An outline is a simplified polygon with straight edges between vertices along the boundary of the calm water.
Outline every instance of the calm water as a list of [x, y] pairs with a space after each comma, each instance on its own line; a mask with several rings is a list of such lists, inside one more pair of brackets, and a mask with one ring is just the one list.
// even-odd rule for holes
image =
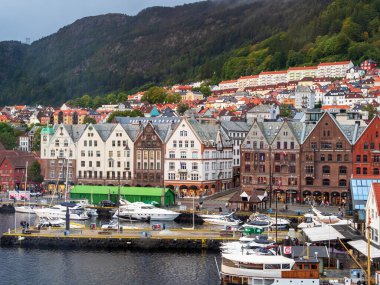
[[[0, 284], [36, 284], [40, 285], [49, 284], [152, 284], [219, 284], [214, 258], [219, 255], [215, 253], [203, 253], [147, 252], [126, 251], [62, 250], [48, 250], [13, 248], [0, 248]], [[0, 214], [0, 232], [2, 233], [14, 227], [14, 215]], [[28, 220], [28, 214], [16, 214], [17, 224], [22, 220]]]

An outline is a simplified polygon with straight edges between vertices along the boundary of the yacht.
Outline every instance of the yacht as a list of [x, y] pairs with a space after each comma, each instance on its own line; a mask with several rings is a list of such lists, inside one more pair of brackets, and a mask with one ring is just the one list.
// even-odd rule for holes
[[[56, 228], [65, 228], [66, 224], [66, 221], [60, 218], [40, 218], [38, 223], [36, 225], [37, 228], [49, 228], [47, 227]], [[86, 225], [77, 223], [71, 222], [70, 223], [70, 228], [73, 229], [83, 229], [86, 227], [84, 226]]]
[[314, 214], [308, 213], [303, 215], [305, 216], [304, 217], [303, 222], [298, 225], [297, 228], [301, 229], [308, 228], [317, 227], [322, 226], [322, 223], [319, 221], [318, 220]]
[[[35, 210], [36, 215], [40, 218], [57, 218], [66, 219], [66, 206], [60, 205], [56, 205], [51, 207], [46, 208], [36, 209]], [[74, 206], [69, 206], [70, 219], [73, 220], [85, 220], [89, 219], [89, 218], [82, 206], [72, 205]]]
[[17, 206], [15, 207], [15, 211], [19, 213], [26, 213], [35, 214], [35, 211], [34, 206], [27, 206], [23, 205], [25, 206]]
[[169, 210], [158, 208], [150, 204], [146, 204], [142, 202], [137, 202], [125, 204], [125, 202], [123, 202], [122, 206], [120, 206], [113, 216], [114, 219], [118, 217], [122, 219], [131, 220], [139, 220], [143, 221], [158, 220], [162, 220], [171, 221], [178, 217], [180, 213]]
[[275, 242], [273, 239], [271, 239], [264, 235], [259, 235], [253, 238], [249, 237], [243, 237], [238, 240], [240, 241], [237, 241], [222, 243], [221, 248], [222, 253], [227, 253], [240, 252], [244, 250], [248, 252], [250, 252], [254, 251], [258, 249], [265, 249], [269, 250], [276, 247]]
[[292, 259], [280, 255], [264, 254], [257, 253], [249, 254], [242, 252], [240, 253], [222, 253], [222, 262], [220, 274], [221, 280], [221, 284], [241, 284], [264, 285], [272, 285], [276, 284], [287, 285], [301, 284], [306, 285], [319, 285], [319, 260], [315, 258]]
[[210, 224], [218, 225], [231, 226], [236, 226], [242, 223], [242, 221], [238, 219], [234, 216], [234, 213], [229, 213], [231, 214], [223, 215], [201, 215], [201, 216], [204, 220], [206, 222]]

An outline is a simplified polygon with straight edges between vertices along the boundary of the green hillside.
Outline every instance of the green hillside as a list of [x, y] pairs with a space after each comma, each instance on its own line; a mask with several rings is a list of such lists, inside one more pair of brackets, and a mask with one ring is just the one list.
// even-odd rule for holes
[[81, 19], [52, 35], [28, 45], [12, 42], [0, 42], [0, 105], [16, 103], [31, 103], [58, 104], [85, 94], [92, 96], [114, 92], [133, 91], [149, 86], [185, 82], [203, 79], [222, 80], [267, 70], [283, 69], [289, 66], [315, 64], [321, 61], [351, 59], [357, 61], [369, 57], [379, 61], [379, 24], [380, 0], [365, 1], [341, 0], [217, 0], [200, 2], [171, 8], [156, 7], [147, 9], [132, 17], [120, 14], [111, 14]]

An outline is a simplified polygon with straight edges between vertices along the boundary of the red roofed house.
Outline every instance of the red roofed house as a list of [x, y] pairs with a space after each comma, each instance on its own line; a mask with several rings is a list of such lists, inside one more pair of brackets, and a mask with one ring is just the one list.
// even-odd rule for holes
[[244, 88], [251, 86], [256, 86], [258, 85], [259, 75], [252, 75], [250, 76], [241, 76], [237, 81], [238, 86], [240, 90], [244, 90]]
[[380, 224], [380, 183], [372, 183], [368, 195], [366, 207], [366, 229], [369, 225], [370, 229], [370, 237], [371, 241], [374, 245], [379, 246], [380, 244], [379, 238]]
[[[36, 157], [32, 153], [17, 151], [8, 151], [0, 151], [0, 191], [3, 191], [17, 189], [25, 189], [25, 184], [26, 162], [28, 162], [29, 167], [35, 160], [36, 162]], [[28, 179], [27, 183], [27, 187], [33, 186], [36, 184]]]
[[288, 81], [287, 76], [287, 70], [283, 70], [281, 71], [271, 71], [261, 72], [259, 75], [259, 85], [275, 85], [279, 83], [287, 82]]
[[223, 81], [219, 83], [219, 89], [223, 90], [226, 89], [231, 89], [238, 88], [238, 80], [226, 80], [228, 81]]
[[302, 67], [290, 67], [287, 71], [288, 82], [289, 81], [297, 81], [303, 79], [301, 78], [310, 77], [316, 77], [317, 71], [317, 66], [306, 66]]
[[360, 68], [367, 71], [370, 70], [371, 70], [377, 67], [377, 62], [374, 61], [370, 59], [364, 61], [360, 64]]
[[90, 113], [86, 110], [80, 109], [71, 109], [69, 110], [56, 110], [54, 113], [54, 124], [61, 124], [61, 123], [69, 125], [82, 124], [83, 124], [85, 117]]

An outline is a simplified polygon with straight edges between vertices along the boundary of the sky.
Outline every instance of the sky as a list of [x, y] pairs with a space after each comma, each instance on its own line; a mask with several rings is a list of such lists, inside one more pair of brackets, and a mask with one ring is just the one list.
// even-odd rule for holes
[[120, 13], [130, 15], [135, 15], [144, 8], [155, 6], [172, 6], [201, 1], [199, 0], [0, 0], [0, 41], [13, 40], [25, 42], [28, 37], [32, 42], [41, 38], [57, 32], [60, 28], [72, 23], [76, 20], [88, 16], [92, 16], [110, 13]]

